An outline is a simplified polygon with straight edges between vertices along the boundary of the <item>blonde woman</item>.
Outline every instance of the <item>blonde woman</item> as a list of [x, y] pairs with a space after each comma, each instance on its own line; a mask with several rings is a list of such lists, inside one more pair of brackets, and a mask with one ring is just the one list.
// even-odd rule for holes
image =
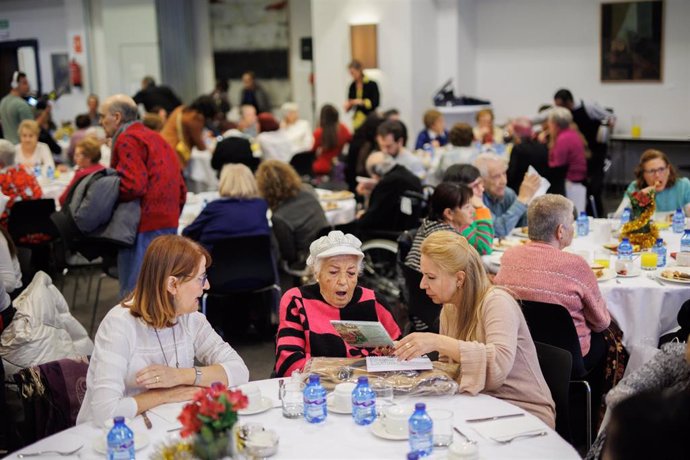
[[15, 146], [15, 164], [21, 164], [31, 168], [38, 166], [55, 168], [55, 164], [50, 150], [47, 144], [37, 141], [40, 133], [40, 128], [37, 122], [33, 120], [24, 120], [19, 124], [18, 133], [21, 142]]
[[198, 217], [188, 226], [183, 231], [183, 235], [200, 242], [210, 251], [214, 242], [225, 239], [240, 236], [271, 235], [267, 217], [268, 203], [260, 196], [254, 176], [249, 168], [243, 164], [231, 163], [224, 166], [221, 172], [219, 187], [220, 199], [212, 201], [206, 205]]
[[461, 364], [462, 374], [459, 382], [459, 391], [472, 394], [485, 393], [516, 405], [538, 417], [551, 427], [555, 427], [555, 406], [539, 366], [536, 350], [523, 315], [517, 303], [507, 291], [492, 285], [483, 267], [480, 256], [464, 237], [450, 231], [440, 231], [432, 234], [422, 242], [420, 267], [423, 276], [420, 286], [435, 304], [444, 304], [440, 320], [440, 334], [426, 333], [412, 333], [396, 343], [394, 354], [402, 359], [410, 359], [437, 350], [443, 359]]

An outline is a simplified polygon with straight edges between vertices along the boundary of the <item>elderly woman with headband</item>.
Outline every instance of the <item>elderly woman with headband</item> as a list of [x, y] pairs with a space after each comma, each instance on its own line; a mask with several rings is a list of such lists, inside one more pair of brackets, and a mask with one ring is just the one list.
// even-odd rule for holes
[[199, 299], [209, 287], [206, 271], [211, 262], [208, 252], [200, 245], [184, 237], [173, 235], [157, 237], [147, 248], [134, 292], [110, 310], [101, 323], [95, 338], [95, 346], [87, 374], [87, 390], [76, 423], [81, 423], [92, 420], [99, 425], [116, 415], [131, 418], [161, 404], [190, 400], [198, 389], [219, 381], [232, 387], [248, 382], [249, 373], [241, 357], [213, 329], [204, 315], [199, 312]]
[[338, 334], [330, 320], [380, 321], [393, 340], [400, 339], [401, 333], [392, 314], [372, 290], [359, 286], [358, 279], [362, 260], [361, 241], [354, 236], [337, 231], [332, 231], [311, 244], [307, 265], [314, 270], [316, 284], [293, 288], [286, 292], [281, 299], [277, 340], [275, 373], [279, 376], [291, 375], [295, 370], [302, 370], [308, 359], [314, 356], [341, 357], [358, 357], [379, 354], [381, 350], [354, 347], [346, 343]]
[[520, 307], [508, 292], [491, 284], [478, 253], [461, 235], [447, 231], [438, 231], [426, 238], [421, 247], [421, 271], [423, 276], [420, 285], [435, 304], [442, 304], [439, 334], [414, 332], [396, 343], [394, 354], [404, 360], [418, 357], [437, 350], [442, 360], [459, 363], [463, 369], [458, 391], [472, 394], [485, 393], [516, 405], [538, 417], [551, 427], [555, 427], [555, 406], [539, 365], [535, 347]]

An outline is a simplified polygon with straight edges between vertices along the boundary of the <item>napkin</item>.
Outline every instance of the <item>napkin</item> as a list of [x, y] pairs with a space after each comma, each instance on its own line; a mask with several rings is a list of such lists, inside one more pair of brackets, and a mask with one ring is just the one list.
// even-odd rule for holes
[[529, 165], [527, 172], [529, 174], [534, 174], [540, 177], [540, 185], [532, 199], [536, 198], [545, 194], [551, 185], [549, 181], [545, 178], [540, 175], [532, 165]]
[[181, 414], [183, 406], [188, 402], [182, 403], [176, 403], [164, 404], [148, 410], [149, 413], [152, 413], [172, 424], [177, 424], [181, 423], [176, 419]]
[[499, 440], [523, 434], [542, 431], [546, 429], [543, 423], [537, 419], [529, 416], [519, 417], [502, 419], [484, 422], [474, 423], [470, 425], [478, 434], [487, 439], [495, 438]]

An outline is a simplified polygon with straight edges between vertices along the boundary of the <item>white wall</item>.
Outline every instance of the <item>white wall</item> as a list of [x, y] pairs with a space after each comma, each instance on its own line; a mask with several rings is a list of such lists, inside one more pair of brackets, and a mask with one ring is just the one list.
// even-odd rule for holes
[[308, 80], [312, 71], [312, 61], [302, 60], [301, 55], [300, 38], [312, 37], [311, 10], [311, 0], [290, 0], [288, 4], [289, 10], [289, 59], [291, 94], [291, 99], [299, 105], [301, 117], [313, 124], [317, 116], [313, 107], [312, 86]]
[[643, 134], [659, 134], [688, 133], [690, 126], [690, 29], [687, 25], [690, 18], [690, 0], [666, 0], [663, 60], [663, 83], [601, 83], [599, 62], [600, 0], [484, 0], [476, 2], [476, 24], [480, 25], [476, 34], [477, 95], [492, 100], [498, 121], [514, 116], [534, 113], [540, 104], [551, 102], [554, 92], [561, 87], [569, 88], [576, 98], [599, 102], [602, 106], [612, 107], [618, 115], [617, 132], [629, 133], [632, 115], [641, 115]]

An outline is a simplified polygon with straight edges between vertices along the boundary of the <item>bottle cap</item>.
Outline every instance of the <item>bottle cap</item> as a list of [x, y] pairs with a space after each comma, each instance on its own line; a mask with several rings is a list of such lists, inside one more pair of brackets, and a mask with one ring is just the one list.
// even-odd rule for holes
[[425, 410], [426, 406], [425, 403], [416, 403], [415, 406], [415, 410]]
[[676, 213], [681, 213], [683, 212], [681, 208], [677, 208]]
[[122, 416], [117, 416], [113, 418], [115, 424], [125, 423], [124, 422], [124, 417]]
[[316, 374], [310, 374], [309, 377], [309, 382], [310, 384], [314, 383], [319, 384], [320, 382], [320, 376]]
[[625, 237], [622, 239], [622, 243], [629, 243], [629, 238]]
[[580, 214], [580, 216], [584, 216], [586, 217], [587, 215], [585, 211], [581, 211]]
[[358, 377], [358, 384], [368, 384], [368, 377], [366, 376], [362, 376]]
[[417, 460], [419, 459], [419, 455], [418, 452], [414, 451], [407, 454], [407, 460]]
[[663, 244], [663, 239], [661, 238], [657, 238], [655, 244]]

